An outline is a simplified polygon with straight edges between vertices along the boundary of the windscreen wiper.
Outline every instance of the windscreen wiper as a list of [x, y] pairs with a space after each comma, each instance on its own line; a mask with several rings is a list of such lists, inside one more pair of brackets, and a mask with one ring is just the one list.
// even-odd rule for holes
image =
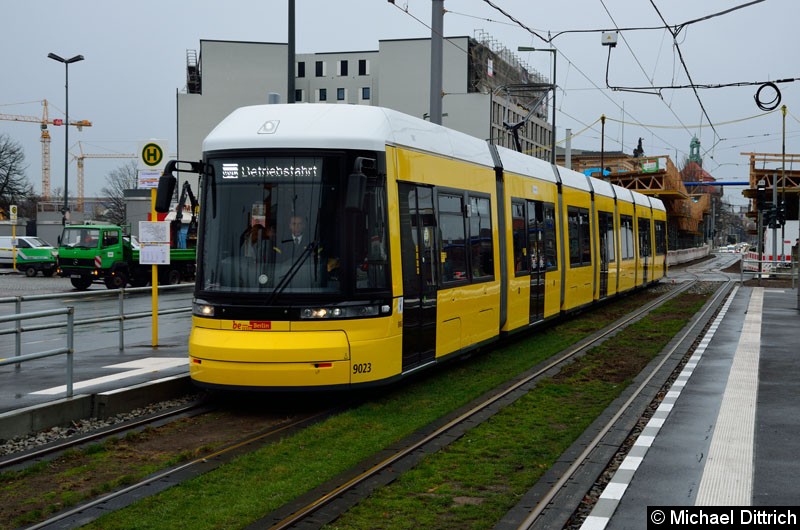
[[304, 249], [288, 270], [287, 272], [275, 288], [266, 302], [266, 305], [270, 305], [279, 294], [281, 294], [292, 280], [303, 264], [319, 245], [319, 240], [313, 240]]

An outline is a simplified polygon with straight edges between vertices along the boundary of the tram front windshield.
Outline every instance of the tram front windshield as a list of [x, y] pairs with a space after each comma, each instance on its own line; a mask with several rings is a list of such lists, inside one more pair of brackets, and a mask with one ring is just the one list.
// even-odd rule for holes
[[334, 300], [385, 291], [389, 288], [389, 273], [385, 176], [373, 170], [369, 176], [361, 173], [359, 160], [366, 158], [362, 152], [292, 156], [237, 156], [209, 159], [213, 171], [204, 178], [204, 196], [201, 218], [202, 242], [198, 258], [199, 288], [206, 295], [236, 293], [258, 295], [258, 299], [278, 303], [290, 303], [293, 297], [314, 297]]

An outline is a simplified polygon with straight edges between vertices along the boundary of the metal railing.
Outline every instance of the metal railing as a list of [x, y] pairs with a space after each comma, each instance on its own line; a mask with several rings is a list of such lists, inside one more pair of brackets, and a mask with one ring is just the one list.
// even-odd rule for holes
[[[143, 311], [126, 314], [124, 303], [126, 294], [147, 293], [151, 292], [151, 287], [137, 287], [139, 288], [120, 289], [115, 293], [118, 298], [118, 312], [114, 315], [74, 320], [72, 325], [77, 326], [107, 322], [118, 322], [118, 346], [120, 351], [124, 350], [124, 324], [126, 320], [131, 320], [152, 317], [152, 311]], [[31, 301], [54, 300], [68, 298], [91, 298], [108, 297], [115, 291], [85, 291], [77, 292], [25, 295], [21, 295], [10, 297], [0, 297], [0, 304], [9, 303], [14, 303], [16, 308], [15, 315], [22, 315], [22, 302]], [[20, 356], [22, 345], [22, 334], [26, 332], [39, 331], [53, 328], [53, 323], [30, 326], [22, 326], [22, 319], [17, 319], [16, 328], [0, 330], [0, 335], [15, 333], [15, 356]], [[167, 285], [158, 287], [159, 292], [169, 290], [193, 290], [194, 284], [188, 284]], [[158, 316], [165, 315], [191, 312], [191, 305], [185, 308], [159, 309]]]
[[784, 261], [762, 260], [749, 258], [742, 256], [740, 263], [740, 284], [744, 283], [746, 274], [749, 279], [791, 279], [791, 288], [795, 288], [797, 284], [798, 272], [799, 271], [797, 261]]
[[[54, 316], [63, 314], [67, 315], [66, 324], [67, 330], [66, 337], [67, 343], [66, 347], [40, 352], [22, 355], [18, 348], [13, 358], [0, 359], [0, 367], [15, 364], [15, 370], [19, 371], [22, 362], [45, 358], [63, 354], [67, 354], [66, 379], [66, 397], [73, 397], [73, 377], [74, 331], [74, 307], [56, 309], [39, 311], [27, 313], [19, 313], [12, 315], [0, 316], [0, 323], [16, 321], [18, 325], [16, 329], [21, 329], [20, 323], [24, 320]], [[10, 330], [1, 330], [0, 335], [16, 332], [15, 328]]]

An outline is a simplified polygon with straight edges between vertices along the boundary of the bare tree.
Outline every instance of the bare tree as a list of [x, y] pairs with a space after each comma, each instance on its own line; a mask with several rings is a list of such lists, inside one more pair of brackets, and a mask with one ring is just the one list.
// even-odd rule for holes
[[105, 220], [114, 224], [121, 225], [125, 224], [126, 220], [126, 212], [124, 194], [124, 190], [136, 189], [138, 181], [137, 174], [137, 164], [135, 160], [131, 160], [109, 172], [106, 177], [106, 186], [102, 188], [101, 192], [105, 200], [105, 205], [107, 209], [104, 216]]
[[34, 195], [33, 186], [27, 181], [25, 160], [23, 148], [6, 134], [1, 134], [0, 139], [0, 209], [8, 212], [8, 205], [22, 203]]

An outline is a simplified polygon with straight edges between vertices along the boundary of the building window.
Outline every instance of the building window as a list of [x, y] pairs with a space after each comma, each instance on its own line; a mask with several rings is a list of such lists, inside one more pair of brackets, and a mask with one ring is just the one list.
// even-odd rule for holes
[[318, 94], [318, 101], [327, 101], [327, 89], [323, 88], [320, 88]]
[[297, 77], [300, 78], [304, 78], [305, 76], [305, 62], [298, 62], [297, 65]]
[[315, 66], [315, 73], [316, 77], [324, 77], [325, 75], [325, 62], [323, 61], [316, 61]]
[[303, 96], [303, 90], [301, 89], [296, 89], [295, 92], [295, 102], [300, 102], [304, 101]]
[[369, 61], [365, 59], [362, 59], [358, 61], [358, 75], [360, 76], [364, 76], [369, 75]]
[[371, 92], [370, 87], [362, 87], [361, 92], [361, 99], [364, 100], [370, 100]]
[[347, 76], [348, 74], [348, 61], [346, 60], [342, 60], [338, 62], [339, 69], [338, 75], [341, 76]]
[[346, 97], [346, 89], [344, 88], [337, 88], [337, 101], [345, 101]]

